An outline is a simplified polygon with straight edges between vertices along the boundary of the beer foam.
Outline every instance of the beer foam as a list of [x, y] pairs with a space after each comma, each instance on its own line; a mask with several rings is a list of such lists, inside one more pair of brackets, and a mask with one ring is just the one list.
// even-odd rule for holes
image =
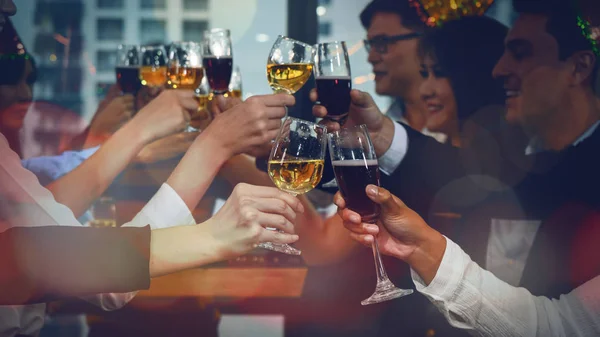
[[363, 160], [359, 159], [356, 159], [352, 160], [340, 160], [332, 161], [332, 165], [335, 166], [378, 166], [378, 161], [375, 159]]
[[315, 80], [321, 80], [319, 79], [328, 80], [346, 80], [350, 81], [351, 79], [351, 77], [349, 76], [319, 76], [315, 78], [317, 79]]

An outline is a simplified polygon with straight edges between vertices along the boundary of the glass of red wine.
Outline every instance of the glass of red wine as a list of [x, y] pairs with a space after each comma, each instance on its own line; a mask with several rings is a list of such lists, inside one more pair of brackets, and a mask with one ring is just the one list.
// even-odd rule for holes
[[[365, 124], [350, 128], [345, 128], [333, 133], [328, 133], [330, 154], [338, 187], [345, 200], [347, 208], [359, 214], [364, 223], [377, 223], [380, 212], [379, 206], [369, 199], [366, 193], [366, 187], [370, 184], [380, 186], [380, 177], [377, 157]], [[411, 294], [414, 290], [397, 288], [389, 279], [380, 256], [377, 240], [373, 241], [372, 247], [375, 263], [377, 278], [377, 283], [375, 291], [368, 299], [361, 301], [362, 305], [374, 304], [390, 300]]]
[[123, 94], [130, 94], [135, 96], [142, 86], [139, 75], [140, 67], [140, 47], [136, 45], [128, 45], [122, 44], [117, 47], [117, 59], [116, 72], [117, 84]]
[[327, 110], [327, 118], [343, 124], [347, 118], [350, 105], [350, 92], [352, 88], [351, 79], [351, 71], [346, 42], [337, 42], [321, 43], [316, 46], [316, 51], [314, 72], [319, 104], [323, 105]]
[[214, 94], [224, 94], [228, 92], [233, 69], [232, 52], [232, 44], [230, 36], [230, 31], [226, 29], [215, 28], [204, 32], [203, 51], [203, 63], [206, 75]]

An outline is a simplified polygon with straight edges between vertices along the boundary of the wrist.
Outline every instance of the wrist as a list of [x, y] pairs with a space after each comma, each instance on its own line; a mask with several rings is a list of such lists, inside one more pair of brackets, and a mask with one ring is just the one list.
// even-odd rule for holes
[[227, 136], [219, 134], [209, 127], [201, 133], [199, 137], [198, 136], [191, 147], [195, 147], [198, 143], [203, 146], [207, 146], [213, 153], [220, 162], [221, 165], [226, 163], [230, 159], [236, 155], [234, 149], [226, 142]]
[[394, 123], [388, 116], [382, 116], [383, 120], [380, 127], [376, 130], [368, 130], [371, 134], [374, 147], [376, 153], [378, 157], [382, 156], [390, 147], [392, 143], [394, 136], [395, 130]]
[[440, 233], [430, 228], [417, 242], [414, 250], [405, 260], [416, 273], [428, 284], [432, 281], [436, 274], [442, 261], [446, 248], [447, 243], [445, 237]]

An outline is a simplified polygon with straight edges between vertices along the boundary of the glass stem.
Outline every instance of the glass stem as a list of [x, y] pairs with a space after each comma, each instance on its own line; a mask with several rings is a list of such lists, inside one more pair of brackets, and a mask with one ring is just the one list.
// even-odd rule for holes
[[377, 283], [379, 286], [379, 284], [384, 282], [389, 281], [386, 271], [382, 262], [381, 257], [378, 246], [377, 238], [374, 235], [374, 240], [372, 244], [372, 248], [374, 257], [376, 273], [377, 277]]

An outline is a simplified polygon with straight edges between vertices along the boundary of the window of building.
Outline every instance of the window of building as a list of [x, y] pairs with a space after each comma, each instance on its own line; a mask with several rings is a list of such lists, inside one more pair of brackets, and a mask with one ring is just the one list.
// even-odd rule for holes
[[99, 50], [96, 54], [96, 68], [98, 72], [108, 72], [113, 71], [116, 66], [116, 55], [115, 51], [103, 50]]
[[101, 9], [122, 9], [124, 6], [124, 0], [97, 0], [97, 7]]
[[320, 36], [328, 36], [332, 34], [331, 23], [329, 22], [320, 22], [319, 25], [318, 32]]
[[183, 3], [183, 8], [186, 10], [207, 10], [208, 8], [208, 0], [184, 0]]
[[141, 0], [140, 4], [142, 9], [166, 9], [166, 0]]
[[155, 43], [159, 42], [162, 43], [166, 42], [166, 23], [164, 20], [154, 19], [142, 19], [140, 22], [140, 42], [143, 44], [151, 43]]
[[208, 23], [205, 21], [183, 21], [183, 41], [194, 41], [198, 42], [202, 41], [203, 37], [203, 33], [208, 27]]
[[97, 39], [101, 41], [119, 41], [123, 40], [124, 23], [122, 19], [108, 18], [97, 19], [97, 27], [96, 31]]
[[331, 0], [318, 0], [318, 5], [321, 6], [330, 6], [331, 4]]

